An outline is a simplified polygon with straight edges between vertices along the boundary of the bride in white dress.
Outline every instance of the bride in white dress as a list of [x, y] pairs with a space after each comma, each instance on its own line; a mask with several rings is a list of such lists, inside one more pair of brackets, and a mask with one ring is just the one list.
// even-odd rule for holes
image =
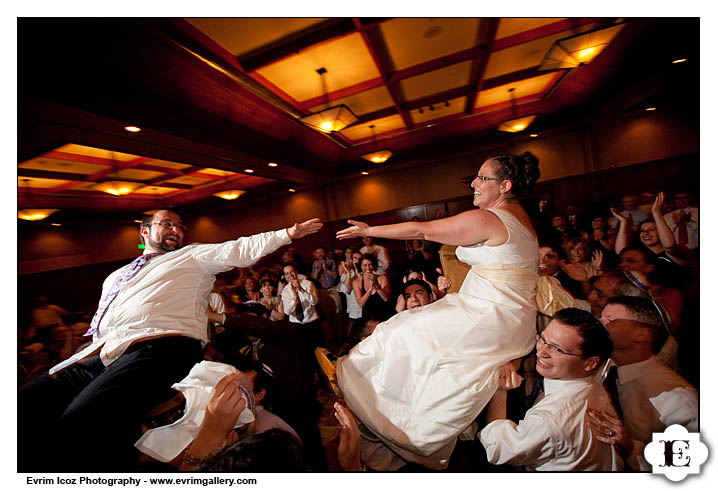
[[457, 246], [456, 257], [472, 266], [459, 292], [423, 307], [402, 312], [376, 327], [373, 333], [337, 362], [337, 378], [345, 400], [362, 423], [393, 451], [404, 459], [435, 469], [446, 468], [457, 437], [478, 415], [494, 394], [499, 382], [498, 367], [533, 351], [536, 334], [536, 283], [539, 254], [537, 240], [528, 215], [518, 202], [518, 196], [532, 188], [539, 175], [538, 160], [528, 152], [520, 156], [506, 155], [486, 159], [471, 185], [474, 191], [474, 205], [479, 208], [448, 218], [426, 222], [409, 222], [373, 227], [361, 222], [349, 220], [352, 226], [337, 233], [339, 239], [368, 236], [395, 239], [422, 239]]

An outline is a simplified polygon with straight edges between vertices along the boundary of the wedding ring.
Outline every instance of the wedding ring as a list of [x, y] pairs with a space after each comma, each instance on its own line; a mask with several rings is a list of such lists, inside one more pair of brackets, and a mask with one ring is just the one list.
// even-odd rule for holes
[[606, 432], [607, 436], [611, 437], [615, 436], [615, 432], [611, 430], [609, 430]]

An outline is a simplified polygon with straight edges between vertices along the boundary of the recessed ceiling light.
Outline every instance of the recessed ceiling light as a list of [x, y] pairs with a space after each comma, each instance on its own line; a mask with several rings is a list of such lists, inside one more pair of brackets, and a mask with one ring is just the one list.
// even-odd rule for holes
[[687, 59], [677, 59], [672, 62], [674, 64], [681, 63], [687, 61]]
[[289, 188], [289, 192], [293, 192], [292, 193], [296, 192], [296, 190], [292, 188]]
[[360, 174], [365, 175], [369, 175], [369, 172], [365, 171], [364, 171]]
[[540, 135], [533, 133], [535, 134], [533, 134], [528, 135], [532, 138], [536, 138]]
[[248, 173], [252, 173], [255, 171], [252, 169], [248, 169], [250, 168], [246, 169], [245, 168], [244, 172]]
[[130, 125], [131, 126], [126, 126], [124, 129], [129, 132], [137, 132], [141, 131], [141, 127], [140, 129], [139, 127]]
[[267, 166], [272, 167], [276, 167], [279, 165], [273, 162], [271, 162], [267, 164], [269, 165]]
[[51, 223], [52, 226], [61, 227], [61, 224], [59, 223]]
[[653, 111], [657, 109], [654, 107], [649, 107], [645, 109], [647, 110], [645, 111]]

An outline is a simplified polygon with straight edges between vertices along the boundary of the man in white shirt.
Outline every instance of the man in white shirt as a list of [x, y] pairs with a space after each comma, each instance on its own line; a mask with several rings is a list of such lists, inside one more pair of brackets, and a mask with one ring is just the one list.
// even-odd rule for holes
[[299, 339], [299, 351], [304, 379], [309, 387], [313, 386], [313, 375], [317, 365], [315, 361], [314, 349], [322, 343], [322, 327], [317, 307], [319, 300], [318, 288], [309, 279], [300, 279], [297, 265], [293, 263], [284, 264], [283, 271], [287, 284], [281, 291], [280, 312], [287, 317], [292, 326], [296, 328]]
[[[611, 410], [610, 398], [601, 385], [594, 380], [595, 371], [608, 357], [611, 351], [611, 341], [604, 327], [589, 313], [579, 309], [569, 308], [560, 310], [539, 337], [536, 348], [536, 369], [544, 378], [544, 396], [533, 405], [518, 424], [506, 419], [506, 390], [499, 388], [487, 407], [487, 425], [480, 431], [479, 438], [486, 451], [488, 461], [493, 464], [525, 465], [529, 469], [543, 471], [598, 471], [621, 470], [624, 464], [614, 446], [600, 442], [585, 423], [587, 408]], [[515, 384], [504, 383], [504, 388], [512, 388]]]
[[676, 206], [675, 210], [664, 215], [666, 223], [673, 233], [677, 244], [683, 245], [692, 251], [699, 247], [698, 236], [698, 208], [690, 205], [690, 195], [687, 193], [676, 193], [674, 197], [674, 202]]
[[139, 230], [145, 247], [144, 253], [132, 263], [111, 274], [104, 282], [102, 300], [88, 332], [94, 336], [89, 346], [51, 369], [49, 373], [21, 388], [18, 395], [18, 427], [23, 437], [19, 439], [18, 468], [25, 471], [129, 471], [138, 455], [132, 443], [138, 439], [142, 417], [166, 396], [172, 384], [183, 378], [203, 355], [203, 343], [207, 342], [207, 309], [216, 274], [237, 267], [246, 267], [291, 241], [317, 231], [322, 225], [316, 218], [280, 231], [264, 233], [218, 244], [193, 244], [182, 248], [186, 227], [175, 212], [163, 209], [145, 218]]
[[618, 425], [606, 423], [600, 433], [610, 433], [613, 438], [601, 437], [604, 442], [615, 443], [632, 469], [648, 471], [652, 468], [643, 458], [644, 445], [652, 441], [653, 432], [662, 432], [672, 424], [682, 425], [690, 432], [698, 432], [698, 404], [697, 391], [688, 382], [658, 360], [655, 355], [666, 340], [667, 331], [656, 308], [650, 300], [626, 296], [610, 298], [603, 311], [602, 320], [613, 340], [613, 349], [609, 364], [617, 367], [616, 388], [622, 412], [625, 431]]

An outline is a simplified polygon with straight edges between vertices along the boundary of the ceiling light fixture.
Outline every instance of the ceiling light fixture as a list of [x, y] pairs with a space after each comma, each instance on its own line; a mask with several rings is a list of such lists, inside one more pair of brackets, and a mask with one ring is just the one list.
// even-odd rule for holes
[[369, 172], [365, 171], [362, 171], [361, 174], [364, 175], [369, 175]]
[[219, 192], [213, 194], [216, 196], [226, 200], [233, 200], [238, 198], [247, 191], [234, 189], [232, 190], [226, 190]]
[[681, 63], [686, 61], [688, 60], [684, 58], [682, 59], [677, 59], [671, 62], [674, 64]]
[[322, 110], [300, 118], [300, 121], [309, 126], [325, 133], [330, 133], [340, 131], [358, 120], [357, 116], [345, 105], [343, 104], [337, 106], [329, 107], [329, 97], [324, 76], [327, 71], [324, 67], [315, 70], [319, 75], [326, 108]]
[[510, 120], [501, 123], [498, 128], [499, 131], [511, 132], [513, 133], [523, 131], [536, 119], [536, 115], [532, 115], [520, 117], [518, 115], [514, 94], [515, 88], [513, 87], [507, 90], [510, 94], [512, 111], [514, 118]]
[[271, 162], [267, 164], [269, 165], [267, 166], [272, 167], [276, 167], [279, 165], [273, 162]]
[[539, 70], [547, 70], [573, 68], [587, 64], [594, 60], [608, 45], [623, 28], [626, 23], [619, 23], [606, 28], [601, 28], [579, 34], [558, 40], [551, 46], [540, 65]]
[[529, 135], [531, 138], [536, 138], [540, 135], [534, 133]]
[[297, 191], [296, 190], [292, 188], [288, 188], [290, 189], [288, 191], [293, 193]]
[[126, 130], [126, 131], [135, 133], [141, 131], [141, 128], [134, 126], [130, 125], [123, 128]]
[[[23, 220], [34, 221], [42, 220], [60, 210], [56, 209], [20, 209], [18, 212], [18, 218]], [[24, 184], [27, 197], [27, 204], [32, 205], [33, 200], [30, 183], [33, 180], [29, 178], [20, 179]]]
[[[107, 180], [96, 184], [91, 188], [116, 196], [121, 196], [129, 194], [140, 187], [144, 187], [146, 184], [139, 182], [131, 182], [119, 180]], [[111, 177], [118, 177], [119, 170], [118, 167], [114, 152], [110, 152], [113, 173], [112, 171]]]
[[18, 218], [24, 220], [33, 221], [37, 221], [42, 220], [60, 210], [56, 209], [22, 209], [18, 211]]
[[[366, 160], [378, 164], [386, 162], [393, 154], [390, 150], [386, 149], [382, 149], [373, 152], [362, 155], [361, 157]], [[370, 125], [369, 127], [372, 131], [372, 137], [373, 145], [376, 146], [376, 142], [375, 125]]]
[[654, 107], [650, 107], [646, 108], [646, 111], [654, 111], [657, 109]]
[[254, 171], [255, 170], [251, 169], [248, 168], [244, 170], [244, 172], [249, 173], [253, 173]]

